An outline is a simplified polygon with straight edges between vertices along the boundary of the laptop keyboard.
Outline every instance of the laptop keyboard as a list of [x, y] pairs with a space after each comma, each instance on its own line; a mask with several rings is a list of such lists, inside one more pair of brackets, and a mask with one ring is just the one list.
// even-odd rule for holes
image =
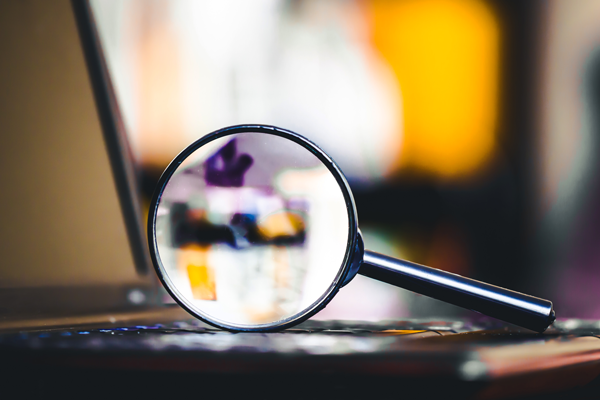
[[[225, 351], [238, 352], [327, 354], [366, 353], [405, 351], [406, 343], [412, 342], [411, 346], [415, 346], [415, 340], [473, 332], [515, 332], [510, 335], [504, 335], [504, 340], [522, 340], [525, 336], [539, 341], [539, 335], [490, 318], [482, 318], [476, 321], [456, 320], [437, 321], [412, 319], [408, 320], [372, 322], [308, 320], [292, 328], [272, 333], [234, 333], [218, 329], [193, 319], [165, 324], [120, 326], [91, 329], [70, 329], [24, 332], [0, 335], [0, 348], [71, 349], [84, 349], [88, 351], [109, 350], [153, 351], [176, 351], [221, 352]], [[544, 336], [564, 334], [594, 336], [600, 335], [600, 323], [577, 320], [556, 321]], [[483, 333], [478, 340], [492, 338], [494, 334]]]
[[136, 351], [142, 350], [161, 351], [167, 349], [172, 351], [183, 350], [194, 350], [202, 352], [221, 352], [225, 350], [247, 352], [290, 352], [327, 354], [337, 354], [357, 351], [362, 352], [376, 352], [391, 349], [396, 344], [421, 338], [441, 336], [487, 329], [497, 329], [506, 325], [498, 321], [487, 319], [476, 322], [415, 320], [373, 322], [308, 320], [292, 328], [272, 333], [234, 333], [218, 329], [193, 319], [164, 324], [120, 326], [91, 329], [71, 329], [39, 331], [0, 335], [0, 346], [39, 348], [49, 348], [98, 350], [125, 349]]

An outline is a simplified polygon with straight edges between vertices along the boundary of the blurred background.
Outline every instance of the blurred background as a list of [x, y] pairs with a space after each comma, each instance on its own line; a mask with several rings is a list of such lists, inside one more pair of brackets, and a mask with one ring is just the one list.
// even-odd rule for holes
[[[171, 159], [191, 142], [218, 128], [241, 123], [271, 124], [295, 131], [314, 141], [336, 160], [352, 186], [367, 248], [553, 300], [558, 317], [600, 318], [600, 140], [600, 2], [593, 0], [566, 1], [434, 0], [233, 0], [207, 1], [175, 0], [93, 0], [93, 8], [137, 168], [139, 186], [145, 211], [157, 180]], [[406, 317], [461, 316], [466, 311], [358, 275], [316, 318], [378, 319]]]

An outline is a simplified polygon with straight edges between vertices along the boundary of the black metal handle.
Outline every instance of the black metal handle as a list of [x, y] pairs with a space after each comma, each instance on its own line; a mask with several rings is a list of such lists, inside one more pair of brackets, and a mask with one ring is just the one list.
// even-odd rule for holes
[[366, 250], [364, 254], [364, 260], [358, 272], [362, 275], [386, 282], [415, 292], [484, 314], [539, 332], [544, 332], [555, 319], [552, 302], [467, 278], [441, 270], [402, 260], [397, 259]]

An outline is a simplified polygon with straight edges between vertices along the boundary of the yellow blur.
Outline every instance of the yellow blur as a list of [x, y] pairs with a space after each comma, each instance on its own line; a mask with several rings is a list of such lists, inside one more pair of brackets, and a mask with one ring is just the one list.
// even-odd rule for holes
[[408, 0], [398, 1], [372, 0], [369, 4], [374, 45], [390, 64], [398, 80], [403, 100], [404, 122], [404, 140], [402, 152], [397, 167], [414, 169], [445, 178], [454, 178], [469, 175], [483, 167], [494, 151], [498, 100], [498, 85], [499, 34], [497, 21], [490, 11], [480, 0]]
[[179, 268], [184, 270], [187, 274], [189, 279], [192, 292], [194, 299], [203, 300], [217, 300], [216, 289], [215, 274], [213, 268], [208, 265], [208, 258], [209, 246], [201, 246], [194, 244], [190, 244], [179, 249], [178, 258], [178, 264]]

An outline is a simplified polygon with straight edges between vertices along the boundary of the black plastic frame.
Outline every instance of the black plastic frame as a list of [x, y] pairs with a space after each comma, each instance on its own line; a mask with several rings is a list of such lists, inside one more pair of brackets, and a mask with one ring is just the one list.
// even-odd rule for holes
[[[230, 331], [265, 332], [282, 330], [297, 324], [309, 318], [325, 307], [343, 286], [351, 279], [358, 269], [355, 263], [362, 261], [362, 254], [358, 254], [362, 248], [362, 243], [358, 229], [358, 219], [355, 203], [348, 183], [339, 167], [325, 152], [309, 140], [294, 132], [268, 125], [237, 125], [221, 129], [211, 133], [197, 140], [177, 155], [162, 174], [155, 189], [150, 205], [147, 230], [150, 255], [157, 274], [164, 287], [178, 304], [195, 317], [213, 326]], [[210, 142], [223, 137], [240, 133], [251, 133], [251, 132], [274, 135], [291, 140], [305, 148], [315, 155], [329, 170], [333, 175], [342, 191], [346, 203], [349, 225], [349, 230], [346, 251], [343, 262], [335, 279], [328, 289], [319, 299], [304, 310], [294, 316], [272, 323], [254, 326], [243, 325], [235, 326], [220, 321], [212, 320], [207, 316], [199, 314], [190, 306], [175, 288], [171, 286], [163, 273], [164, 269], [158, 253], [156, 238], [156, 217], [158, 206], [164, 190], [171, 177], [183, 161], [199, 148]]]
[[119, 108], [96, 27], [93, 14], [88, 0], [72, 0], [71, 3], [86, 63], [106, 147], [110, 162], [124, 220], [137, 273], [141, 275], [148, 275], [150, 262], [143, 232], [142, 214], [139, 204], [137, 181], [134, 167], [131, 160], [133, 159]]

